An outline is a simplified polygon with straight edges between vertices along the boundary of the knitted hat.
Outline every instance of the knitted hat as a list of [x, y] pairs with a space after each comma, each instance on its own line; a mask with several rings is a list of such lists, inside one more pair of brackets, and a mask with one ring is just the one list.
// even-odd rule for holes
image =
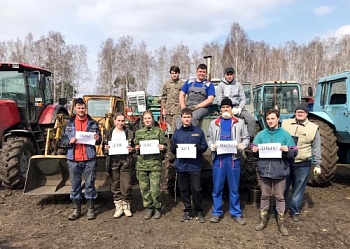
[[228, 105], [232, 107], [233, 107], [233, 103], [232, 103], [231, 99], [227, 98], [224, 98], [221, 102], [220, 107], [222, 107], [224, 105]]
[[309, 114], [309, 111], [307, 105], [304, 103], [300, 103], [300, 104], [296, 106], [295, 111], [296, 113], [297, 110], [301, 110], [307, 112], [305, 113]]

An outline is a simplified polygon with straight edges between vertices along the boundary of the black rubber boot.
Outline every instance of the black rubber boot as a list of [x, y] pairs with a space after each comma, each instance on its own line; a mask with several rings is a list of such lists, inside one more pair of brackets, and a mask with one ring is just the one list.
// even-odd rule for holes
[[88, 199], [87, 202], [88, 209], [87, 214], [87, 218], [88, 220], [92, 220], [96, 218], [96, 215], [94, 211], [94, 200], [92, 199]]
[[74, 200], [72, 201], [73, 203], [73, 211], [68, 217], [69, 220], [77, 220], [81, 215], [81, 201], [79, 200]]

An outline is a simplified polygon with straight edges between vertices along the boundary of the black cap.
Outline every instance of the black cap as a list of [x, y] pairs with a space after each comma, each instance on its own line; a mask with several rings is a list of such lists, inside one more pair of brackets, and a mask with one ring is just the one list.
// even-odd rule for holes
[[235, 69], [231, 67], [227, 67], [229, 68], [226, 68], [225, 73], [226, 74], [232, 72], [230, 73], [235, 73]]
[[232, 107], [233, 107], [233, 103], [232, 103], [231, 99], [227, 98], [224, 98], [221, 102], [220, 107], [222, 107], [224, 105], [228, 105]]
[[76, 98], [74, 101], [74, 106], [77, 104], [82, 104], [86, 105], [86, 104], [82, 98]]
[[308, 114], [309, 114], [309, 111], [307, 105], [304, 103], [300, 103], [300, 104], [296, 106], [295, 111], [299, 110], [303, 110], [304, 111]]

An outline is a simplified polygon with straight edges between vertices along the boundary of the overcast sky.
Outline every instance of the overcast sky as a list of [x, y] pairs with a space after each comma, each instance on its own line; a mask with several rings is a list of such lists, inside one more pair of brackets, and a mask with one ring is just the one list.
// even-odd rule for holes
[[170, 48], [181, 41], [190, 48], [192, 52], [200, 49], [205, 42], [218, 41], [224, 43], [233, 22], [237, 22], [243, 27], [249, 38], [255, 41], [264, 41], [273, 46], [283, 45], [285, 42], [293, 40], [300, 44], [307, 43], [317, 37], [339, 36], [350, 33], [350, 0], [207, 0], [46, 0], [0, 0], [0, 41], [4, 41], [18, 38], [23, 39], [29, 33], [33, 33], [35, 41], [50, 31], [60, 32], [65, 38], [66, 44], [83, 44], [87, 46], [89, 53], [88, 57], [90, 70], [95, 70], [97, 53], [102, 42], [111, 37], [116, 41], [123, 36], [129, 35], [134, 37], [136, 43], [144, 40], [151, 51], [165, 44]]

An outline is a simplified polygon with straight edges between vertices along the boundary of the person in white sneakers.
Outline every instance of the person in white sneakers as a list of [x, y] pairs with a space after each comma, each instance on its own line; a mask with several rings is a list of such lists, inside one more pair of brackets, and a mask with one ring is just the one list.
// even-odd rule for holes
[[[109, 150], [113, 143], [113, 146], [118, 146], [118, 143], [114, 143], [119, 141], [121, 146], [122, 142], [127, 141], [127, 149], [128, 153], [119, 155], [108, 155], [106, 161], [107, 159], [107, 172], [110, 177], [111, 181], [111, 190], [113, 194], [113, 197], [116, 208], [113, 218], [120, 218], [124, 213], [126, 217], [131, 217], [133, 215], [130, 209], [131, 196], [132, 188], [132, 173], [133, 153], [135, 153], [134, 144], [134, 132], [126, 128], [125, 123], [125, 116], [121, 113], [116, 113], [114, 117], [114, 126], [110, 129], [106, 131], [105, 136], [105, 140], [104, 145], [105, 151]], [[108, 142], [109, 144], [105, 143]]]

